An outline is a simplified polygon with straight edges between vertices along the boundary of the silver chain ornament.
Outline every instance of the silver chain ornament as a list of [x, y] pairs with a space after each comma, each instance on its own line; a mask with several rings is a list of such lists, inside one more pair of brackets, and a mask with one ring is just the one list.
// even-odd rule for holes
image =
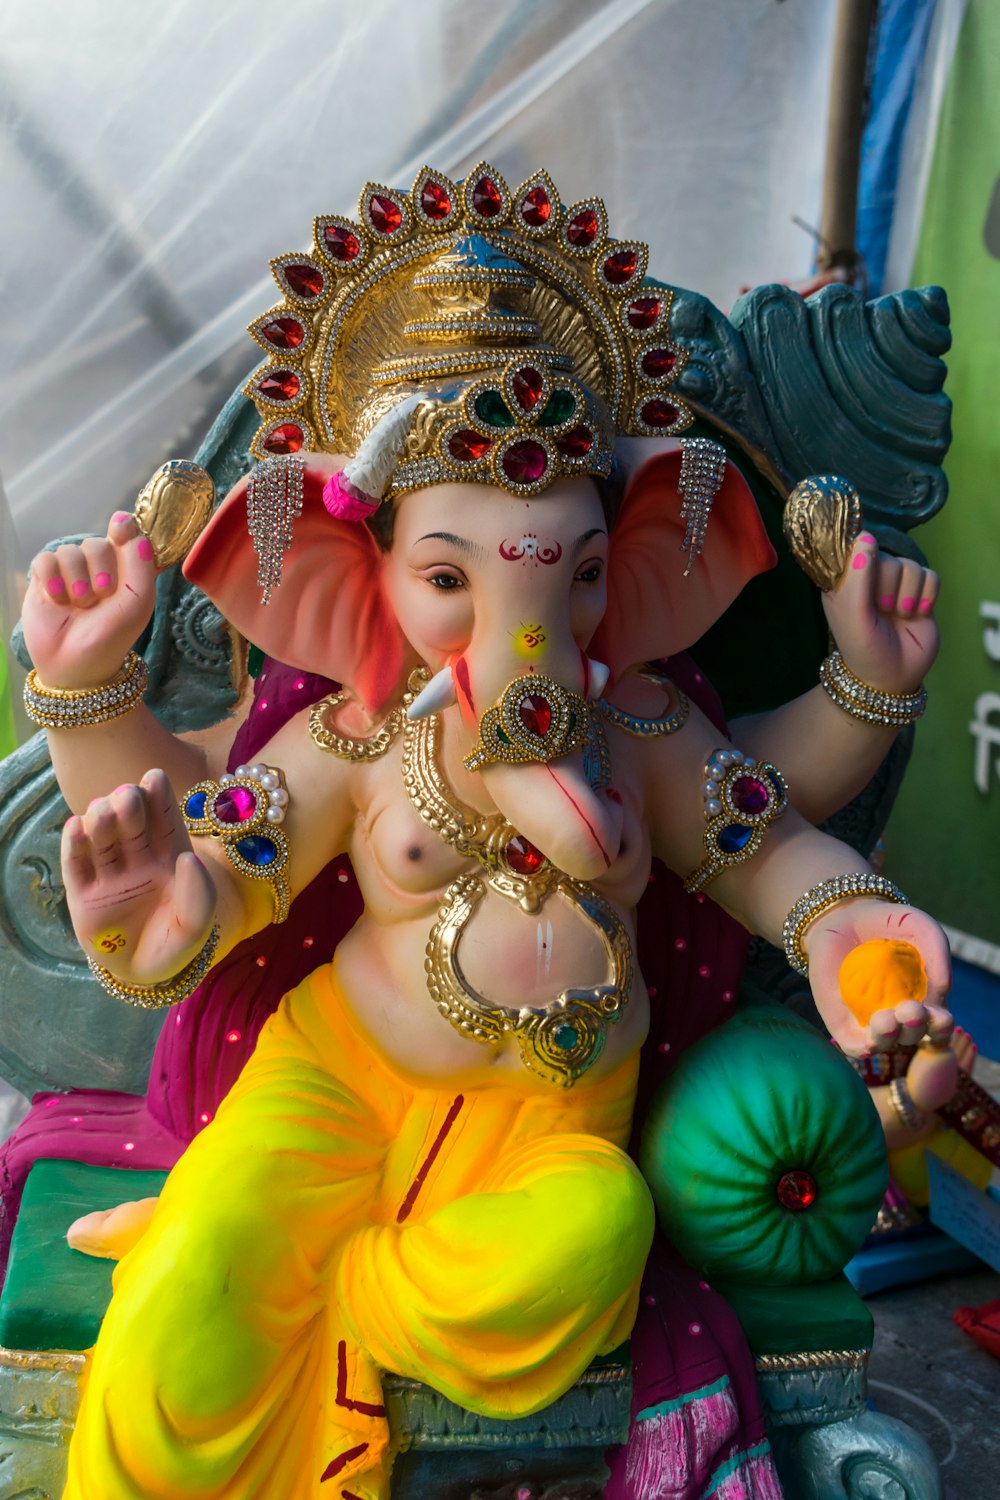
[[305, 463], [300, 457], [293, 455], [275, 455], [262, 462], [251, 474], [247, 491], [247, 516], [249, 532], [258, 561], [258, 584], [262, 590], [261, 604], [266, 606], [273, 591], [280, 585], [284, 558], [291, 545], [293, 524], [302, 511]]
[[707, 438], [680, 438], [682, 458], [678, 488], [682, 498], [680, 517], [687, 523], [681, 549], [689, 554], [684, 576], [688, 576], [702, 550], [712, 505], [724, 479], [726, 463], [726, 451], [721, 445]]

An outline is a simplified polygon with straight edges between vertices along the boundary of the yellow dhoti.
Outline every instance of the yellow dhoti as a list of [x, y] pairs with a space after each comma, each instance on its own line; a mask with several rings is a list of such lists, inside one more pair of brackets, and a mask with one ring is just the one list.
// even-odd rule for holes
[[495, 1418], [526, 1414], [545, 1406], [568, 1388], [596, 1354], [612, 1349], [629, 1334], [653, 1226], [653, 1209], [641, 1176], [622, 1150], [630, 1129], [636, 1063], [566, 1091], [517, 1076], [477, 1090], [432, 1089], [388, 1066], [350, 1022], [332, 970], [326, 967], [291, 992], [262, 1031], [256, 1052], [210, 1126], [194, 1141], [168, 1179], [147, 1235], [116, 1269], [114, 1296], [91, 1362], [70, 1455], [68, 1500], [386, 1500], [391, 1457], [380, 1382], [382, 1368], [425, 1382], [464, 1406]]

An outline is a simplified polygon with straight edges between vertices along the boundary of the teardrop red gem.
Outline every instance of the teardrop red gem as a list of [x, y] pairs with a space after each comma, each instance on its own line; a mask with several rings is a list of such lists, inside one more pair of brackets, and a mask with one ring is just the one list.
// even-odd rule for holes
[[675, 352], [667, 348], [657, 347], [646, 351], [640, 362], [641, 371], [650, 379], [659, 379], [667, 376], [677, 363], [677, 356]]
[[520, 407], [525, 411], [531, 411], [537, 404], [541, 397], [544, 386], [542, 375], [535, 369], [528, 366], [517, 371], [511, 381], [513, 393]]
[[474, 186], [472, 196], [472, 203], [478, 214], [485, 218], [492, 218], [501, 212], [503, 204], [501, 192], [494, 181], [485, 175]]
[[521, 216], [525, 223], [532, 227], [542, 227], [547, 224], [551, 216], [552, 206], [549, 196], [543, 187], [537, 186], [529, 191], [520, 202], [519, 209]]
[[522, 835], [518, 835], [505, 846], [504, 854], [507, 864], [516, 874], [531, 875], [535, 873], [546, 863], [546, 857]]
[[615, 285], [622, 285], [629, 281], [635, 274], [638, 263], [638, 252], [630, 247], [618, 251], [607, 257], [603, 264], [603, 273], [606, 280]]
[[460, 429], [452, 434], [448, 444], [450, 454], [457, 461], [463, 463], [476, 462], [491, 448], [491, 440], [469, 429]]
[[400, 227], [402, 223], [402, 212], [399, 206], [393, 200], [378, 194], [374, 194], [369, 201], [369, 211], [372, 223], [377, 232], [387, 235], [395, 233]]
[[593, 435], [590, 429], [584, 424], [579, 424], [561, 437], [556, 439], [556, 446], [563, 455], [569, 458], [578, 458], [586, 456], [590, 451], [593, 445]]
[[576, 248], [586, 248], [594, 242], [599, 232], [599, 220], [596, 211], [590, 207], [578, 213], [566, 226], [566, 237], [570, 244]]
[[542, 739], [547, 735], [551, 726], [553, 713], [552, 707], [548, 700], [540, 694], [532, 694], [523, 700], [519, 707], [519, 716], [527, 731]]
[[305, 335], [303, 325], [295, 319], [288, 317], [277, 317], [261, 329], [261, 336], [274, 346], [282, 350], [294, 350], [302, 345]]
[[420, 202], [422, 211], [426, 217], [436, 222], [440, 221], [448, 217], [452, 207], [451, 199], [444, 186], [432, 178], [428, 178], [422, 186]]
[[324, 288], [324, 277], [318, 269], [306, 263], [294, 263], [283, 266], [284, 278], [292, 292], [301, 298], [310, 300], [320, 295]]
[[301, 388], [301, 382], [299, 376], [291, 370], [279, 369], [268, 373], [261, 381], [258, 388], [261, 394], [273, 401], [291, 401], [299, 395]]
[[324, 227], [324, 239], [327, 250], [333, 259], [346, 263], [353, 261], [360, 253], [360, 242], [356, 234], [344, 226], [330, 224]]
[[298, 452], [304, 445], [305, 440], [303, 430], [295, 424], [286, 423], [272, 429], [262, 444], [264, 450], [273, 454], [286, 455]]
[[643, 331], [653, 326], [659, 317], [662, 309], [662, 299], [655, 297], [639, 297], [629, 303], [626, 312], [626, 317], [630, 327], [638, 331]]
[[645, 402], [640, 411], [640, 417], [651, 427], [663, 428], [672, 426], [678, 419], [681, 414], [679, 408], [670, 402], [659, 398], [655, 398]]

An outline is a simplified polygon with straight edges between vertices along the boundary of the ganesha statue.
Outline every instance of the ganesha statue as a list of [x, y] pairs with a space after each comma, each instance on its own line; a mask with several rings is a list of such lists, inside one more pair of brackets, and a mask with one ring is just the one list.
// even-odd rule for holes
[[[544, 172], [514, 191], [485, 163], [460, 184], [425, 168], [409, 193], [366, 184], [357, 219], [317, 218], [314, 248], [271, 263], [282, 299], [251, 330], [268, 357], [245, 389], [260, 413], [250, 467], [188, 546], [184, 573], [267, 663], [250, 715], [267, 714], [270, 681], [287, 706], [273, 733], [236, 763], [233, 719], [202, 736], [171, 735], [142, 703], [146, 669], [133, 647], [153, 613], [157, 574], [171, 559], [146, 510], [112, 517], [107, 533], [36, 557], [24, 610], [29, 712], [45, 729], [70, 817], [63, 834], [63, 872], [74, 930], [109, 1004], [180, 1008], [255, 933], [294, 927], [289, 913], [336, 856], [349, 856], [364, 907], [332, 952], [297, 970], [234, 1084], [174, 1165], [161, 1194], [81, 1218], [70, 1243], [117, 1260], [113, 1297], [88, 1365], [70, 1456], [66, 1500], [388, 1498], [394, 1450], [381, 1386], [386, 1374], [419, 1382], [484, 1418], [516, 1418], [545, 1408], [633, 1332], [655, 1229], [654, 1200], [630, 1149], [642, 1049], [658, 1006], [696, 1009], [712, 983], [717, 950], [706, 937], [689, 992], [656, 995], [637, 953], [636, 910], [659, 860], [696, 922], [731, 919], [787, 951], [838, 1045], [852, 1055], [920, 1040], [948, 1047], [948, 953], [942, 930], [851, 848], [815, 827], [863, 788], [923, 702], [922, 679], [936, 652], [935, 576], [915, 561], [887, 556], [835, 484], [814, 486], [826, 616], [836, 647], [803, 697], [724, 728], [701, 675], [682, 658], [775, 556], [747, 479], [677, 384], [690, 353], [672, 330], [672, 292], [648, 278], [645, 245], [612, 239], [600, 199], [564, 206]], [[907, 998], [859, 1018], [841, 998], [840, 965], [860, 946], [888, 939], [916, 948], [924, 983]], [[767, 1446], [747, 1409], [727, 1428], [724, 1477], [745, 1495], [780, 1495]], [[669, 1492], [644, 1483], [628, 1443], [611, 1462], [608, 1496], [641, 1500]], [[715, 1401], [744, 1352], [721, 1353], [722, 1338], [691, 1381]], [[712, 1449], [669, 1494], [736, 1494], [705, 1479], [722, 1449], [715, 1405]], [[706, 1284], [677, 1270], [678, 1297], [707, 1298]], [[690, 1343], [712, 1315], [679, 1314]]]

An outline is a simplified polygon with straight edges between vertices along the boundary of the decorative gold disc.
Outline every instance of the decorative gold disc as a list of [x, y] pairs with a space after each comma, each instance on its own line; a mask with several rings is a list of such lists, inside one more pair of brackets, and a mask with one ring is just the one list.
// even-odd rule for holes
[[837, 587], [846, 569], [851, 551], [864, 523], [861, 502], [857, 492], [848, 481], [833, 475], [819, 475], [803, 480], [793, 488], [786, 502], [783, 515], [783, 529], [792, 554], [807, 576], [825, 593]]
[[215, 501], [215, 485], [209, 474], [197, 464], [186, 460], [170, 460], [158, 469], [139, 493], [134, 512], [139, 527], [152, 543], [157, 568], [164, 569], [184, 560], [209, 518]]

